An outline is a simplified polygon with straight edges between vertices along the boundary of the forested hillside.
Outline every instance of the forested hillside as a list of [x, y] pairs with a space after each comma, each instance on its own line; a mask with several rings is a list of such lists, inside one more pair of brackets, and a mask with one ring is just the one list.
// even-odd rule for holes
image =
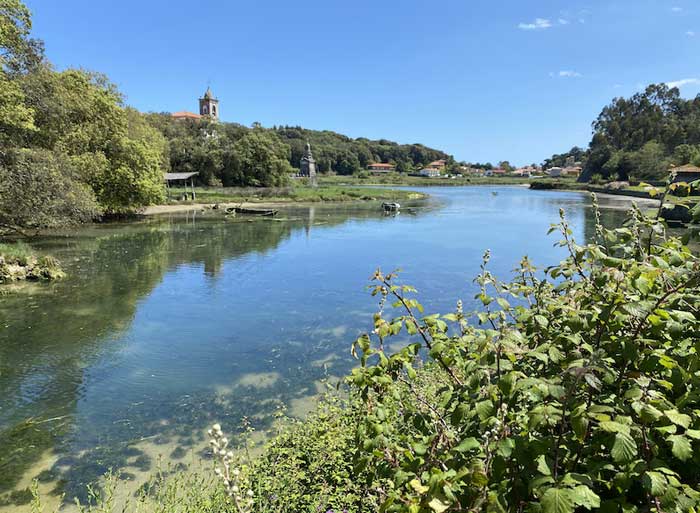
[[[396, 164], [398, 172], [411, 172], [432, 161], [439, 159], [452, 159], [446, 153], [418, 144], [402, 145], [386, 140], [371, 141], [365, 138], [354, 139], [331, 131], [318, 131], [286, 126], [267, 128], [255, 124], [250, 128], [234, 123], [213, 123], [207, 120], [175, 120], [167, 113], [147, 114], [148, 121], [161, 132], [169, 143], [170, 166], [173, 172], [199, 171], [198, 181], [203, 185], [273, 186], [280, 185], [299, 165], [306, 143], [310, 141], [319, 172], [348, 175], [360, 172], [371, 162], [391, 162]], [[275, 166], [263, 166], [265, 172], [249, 172], [264, 157], [261, 151], [266, 147], [274, 157]], [[258, 142], [258, 151], [251, 147], [251, 136]]]

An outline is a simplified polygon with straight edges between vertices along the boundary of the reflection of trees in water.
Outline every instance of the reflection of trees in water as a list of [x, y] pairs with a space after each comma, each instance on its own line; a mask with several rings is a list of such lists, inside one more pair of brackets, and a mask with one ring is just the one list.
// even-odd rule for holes
[[[313, 392], [289, 385], [293, 383], [311, 383], [323, 375], [322, 369], [307, 369], [300, 365], [295, 376], [285, 376], [264, 390], [247, 390], [242, 394], [223, 394], [216, 403], [208, 392], [183, 398], [162, 398], [156, 410], [138, 409], [127, 412], [128, 423], [116, 423], [99, 435], [99, 447], [85, 447], [70, 436], [77, 432], [72, 420], [84, 380], [83, 370], [110, 350], [109, 343], [130, 326], [139, 300], [150, 293], [168, 271], [181, 264], [201, 263], [207, 275], [216, 277], [225, 261], [253, 252], [264, 252], [274, 248], [298, 229], [312, 230], [318, 221], [330, 227], [348, 220], [347, 215], [297, 212], [294, 220], [280, 222], [272, 220], [167, 219], [101, 228], [97, 237], [80, 234], [71, 239], [49, 238], [40, 244], [64, 262], [69, 278], [38, 290], [35, 295], [15, 294], [1, 298], [0, 326], [10, 326], [0, 332], [0, 477], [0, 494], [12, 489], [32, 465], [49, 449], [65, 455], [40, 479], [60, 481], [59, 491], [84, 498], [84, 485], [111, 469], [149, 466], [148, 456], [130, 445], [135, 438], [152, 437], [162, 444], [174, 438], [183, 448], [195, 444], [192, 433], [218, 419], [235, 426], [243, 415], [252, 417], [261, 429], [267, 427], [278, 402], [264, 400], [276, 396], [285, 403]], [[263, 372], [266, 362], [251, 362], [245, 372]], [[377, 218], [378, 212], [353, 212], [353, 217]], [[39, 411], [41, 423], [25, 422]], [[280, 349], [293, 357], [294, 347]]]

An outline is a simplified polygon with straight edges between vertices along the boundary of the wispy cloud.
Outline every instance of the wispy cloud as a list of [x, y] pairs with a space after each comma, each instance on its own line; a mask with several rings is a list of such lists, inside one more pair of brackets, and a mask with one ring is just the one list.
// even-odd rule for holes
[[554, 73], [556, 72], [551, 72], [549, 73], [550, 77], [571, 78], [579, 78], [583, 76], [581, 73], [571, 70], [561, 70], [561, 71]]
[[562, 25], [567, 25], [571, 22], [570, 21], [564, 18], [559, 18], [558, 21], [559, 24]]
[[697, 33], [691, 30], [690, 30], [686, 32], [686, 35], [689, 37], [694, 37], [696, 34]]
[[548, 19], [540, 18], [536, 18], [534, 22], [530, 23], [520, 23], [518, 26], [519, 29], [524, 30], [542, 30], [547, 29], [552, 27], [552, 22]]
[[683, 12], [683, 8], [681, 7], [675, 6], [671, 8], [671, 11], [675, 13], [679, 13]]
[[666, 85], [671, 88], [679, 88], [683, 87], [687, 85], [695, 85], [700, 84], [700, 78], [688, 78], [679, 80], [676, 81], [666, 82]]

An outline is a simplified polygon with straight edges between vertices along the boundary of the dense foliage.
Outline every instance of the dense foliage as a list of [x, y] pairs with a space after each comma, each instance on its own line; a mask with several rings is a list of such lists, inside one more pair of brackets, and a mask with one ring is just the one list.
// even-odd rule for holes
[[0, 231], [23, 235], [27, 235], [42, 229], [60, 227], [68, 224], [90, 221], [99, 211], [90, 187], [80, 181], [78, 172], [68, 156], [41, 149], [23, 149], [12, 151], [5, 156], [4, 165], [0, 166]]
[[[570, 257], [541, 274], [524, 258], [512, 283], [502, 283], [489, 273], [487, 252], [478, 281], [482, 291], [476, 296], [484, 306], [473, 321], [459, 306], [454, 314], [417, 317], [422, 308], [410, 295], [412, 288], [395, 284], [395, 276], [376, 273], [374, 293], [406, 310], [404, 315], [388, 320], [381, 311], [375, 317], [374, 336], [364, 335], [355, 344], [363, 365], [353, 373], [352, 384], [360, 391], [367, 414], [358, 432], [358, 466], [371, 474], [367, 483], [387, 511], [542, 511], [546, 513], [568, 513], [578, 509], [614, 511], [694, 511], [700, 503], [700, 454], [695, 448], [700, 435], [698, 410], [700, 317], [700, 260], [676, 239], [666, 239], [661, 226], [636, 211], [628, 226], [610, 231], [597, 226], [595, 242], [583, 247], [572, 239], [570, 228], [562, 213], [560, 245], [568, 249]], [[420, 354], [425, 353], [434, 368], [429, 390], [419, 386]], [[386, 348], [405, 331], [419, 339], [391, 355]]]
[[[667, 175], [670, 167], [688, 164], [700, 165], [700, 96], [689, 100], [681, 98], [679, 90], [663, 84], [652, 84], [642, 92], [637, 93], [630, 98], [615, 98], [610, 105], [606, 106], [593, 124], [593, 136], [585, 159], [586, 165], [581, 179], [587, 181], [596, 173], [605, 178], [626, 180], [630, 178], [653, 180], [663, 180]], [[557, 160], [555, 155], [550, 161]]]
[[[120, 94], [104, 76], [79, 70], [55, 71], [44, 57], [42, 44], [30, 38], [31, 18], [28, 9], [18, 0], [0, 0], [0, 115], [0, 173], [5, 177], [17, 177], [19, 173], [34, 186], [30, 188], [19, 187], [19, 182], [5, 183], [1, 200], [5, 206], [11, 200], [32, 208], [11, 213], [13, 226], [18, 229], [54, 226], [83, 221], [89, 210], [94, 214], [99, 210], [116, 212], [162, 200], [164, 191], [162, 173], [167, 163], [166, 141], [159, 132], [148, 125], [139, 113], [125, 108]], [[54, 201], [62, 195], [65, 204], [71, 194], [79, 201], [73, 210], [41, 202], [48, 194]], [[35, 168], [26, 164], [33, 159], [43, 163]], [[2, 210], [3, 221], [8, 221], [8, 212]]]

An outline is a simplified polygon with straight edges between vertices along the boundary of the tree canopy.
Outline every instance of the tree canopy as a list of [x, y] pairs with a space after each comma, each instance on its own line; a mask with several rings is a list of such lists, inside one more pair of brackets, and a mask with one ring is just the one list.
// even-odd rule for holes
[[[583, 154], [576, 150], [576, 159], [586, 161], [581, 180], [589, 180], [595, 173], [610, 179], [664, 179], [670, 167], [687, 164], [700, 165], [700, 96], [688, 100], [681, 98], [679, 89], [662, 84], [653, 84], [629, 98], [616, 98], [603, 109], [593, 124], [593, 135], [588, 150]], [[560, 156], [556, 155], [545, 161], [545, 165], [561, 165]]]

